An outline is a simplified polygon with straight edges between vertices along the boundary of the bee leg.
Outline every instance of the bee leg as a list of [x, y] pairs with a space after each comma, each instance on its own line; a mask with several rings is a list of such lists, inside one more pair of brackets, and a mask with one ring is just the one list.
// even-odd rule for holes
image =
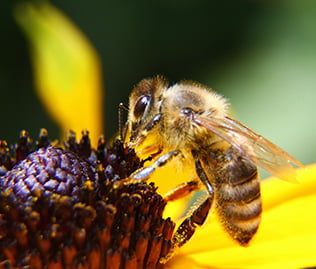
[[162, 118], [163, 113], [162, 115], [162, 113], [159, 113], [155, 115], [154, 116], [145, 127], [144, 130], [144, 131], [148, 132], [152, 130], [159, 122]]
[[[173, 245], [171, 250], [169, 251], [167, 255], [160, 260], [161, 263], [166, 263], [173, 255], [176, 249], [180, 247], [186, 243], [193, 235], [197, 227], [203, 225], [208, 215], [210, 209], [212, 205], [214, 198], [214, 194], [213, 189], [209, 180], [199, 160], [195, 162], [196, 167], [196, 171], [201, 181], [205, 184], [207, 188], [208, 194], [204, 201], [198, 206], [194, 209], [193, 213], [184, 220], [177, 229], [173, 236], [172, 241]], [[175, 193], [177, 193], [177, 188], [185, 188], [185, 186], [180, 186], [186, 184], [194, 186], [194, 184], [189, 182], [180, 185], [176, 188]], [[173, 198], [172, 191], [170, 197]]]
[[199, 177], [203, 183], [206, 187], [208, 192], [210, 195], [213, 194], [213, 188], [205, 172], [204, 171], [200, 161], [197, 159], [196, 159], [195, 163], [196, 169], [196, 171]]
[[132, 174], [131, 174], [129, 178], [132, 180], [147, 180], [152, 173], [158, 168], [163, 166], [167, 163], [172, 159], [180, 154], [182, 152], [179, 150], [176, 150], [165, 153], [158, 158], [155, 160], [153, 164], [149, 166], [137, 171]]
[[142, 181], [146, 181], [153, 172], [158, 168], [163, 166], [170, 161], [170, 160], [179, 155], [182, 154], [180, 150], [175, 150], [166, 153], [162, 155], [153, 162], [153, 164], [147, 167], [143, 168], [140, 169], [131, 174], [128, 178], [118, 181], [114, 183], [114, 187], [118, 187], [122, 185], [123, 184], [132, 183]]
[[166, 202], [173, 201], [179, 199], [188, 195], [192, 192], [199, 189], [198, 185], [198, 181], [194, 180], [193, 180], [181, 184], [177, 186], [164, 195], [164, 200], [168, 201]]
[[192, 214], [188, 217], [181, 223], [173, 237], [173, 243], [175, 248], [180, 247], [187, 241], [192, 237], [196, 229], [196, 225], [201, 226], [205, 221], [208, 215], [209, 211], [214, 199], [214, 193], [211, 185], [203, 169], [199, 160], [196, 160], [196, 170], [198, 175], [203, 183], [206, 184], [209, 193], [204, 201], [194, 210]]
[[194, 210], [192, 214], [183, 221], [178, 228], [172, 238], [172, 241], [173, 245], [171, 249], [166, 256], [160, 259], [161, 264], [162, 263], [166, 263], [174, 254], [175, 250], [185, 244], [193, 235], [197, 227], [203, 225], [207, 217], [213, 201], [214, 195], [207, 195], [207, 198]]
[[135, 139], [135, 137], [133, 138], [134, 142], [129, 143], [130, 146], [135, 146], [133, 145], [138, 144], [146, 138], [148, 133], [149, 132], [159, 123], [162, 118], [162, 113], [157, 113], [159, 114], [154, 115], [152, 119], [146, 125], [138, 135]]
[[194, 233], [197, 226], [196, 225], [200, 226], [203, 225], [208, 215], [211, 206], [213, 201], [213, 195], [211, 196], [208, 195], [206, 199], [194, 210], [192, 214], [188, 217], [181, 223], [173, 237], [173, 242], [175, 247], [180, 247], [184, 244], [191, 238]]

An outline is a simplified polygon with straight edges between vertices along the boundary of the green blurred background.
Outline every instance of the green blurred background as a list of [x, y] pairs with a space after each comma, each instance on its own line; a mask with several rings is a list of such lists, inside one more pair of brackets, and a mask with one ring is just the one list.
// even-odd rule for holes
[[[56, 0], [50, 2], [64, 12], [88, 37], [99, 53], [103, 66], [104, 83], [106, 90], [104, 112], [106, 116], [106, 134], [109, 139], [117, 129], [117, 106], [120, 101], [127, 103], [129, 94], [133, 86], [143, 78], [157, 74], [165, 75], [172, 82], [184, 79], [194, 80], [211, 87], [228, 98], [232, 104], [237, 119], [277, 144], [306, 164], [316, 161], [315, 139], [316, 95], [316, 1], [213, 1], [209, 0], [131, 1], [68, 1]], [[41, 127], [47, 127], [51, 138], [59, 137], [59, 129], [48, 115], [35, 94], [29, 53], [26, 40], [13, 18], [13, 7], [18, 2], [2, 1], [0, 15], [1, 42], [0, 47], [1, 58], [0, 67], [0, 110], [1, 116], [0, 139], [5, 139], [12, 143], [16, 140], [21, 129], [28, 129], [34, 138]]]

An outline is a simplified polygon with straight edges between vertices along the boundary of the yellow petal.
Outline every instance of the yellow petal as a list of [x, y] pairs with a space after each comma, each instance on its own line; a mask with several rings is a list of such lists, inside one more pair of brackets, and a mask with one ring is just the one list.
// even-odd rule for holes
[[97, 53], [84, 36], [61, 12], [45, 1], [39, 1], [36, 6], [29, 3], [20, 4], [15, 11], [15, 15], [16, 19], [26, 35], [30, 44], [35, 80], [38, 93], [42, 101], [51, 115], [61, 127], [64, 135], [66, 130], [72, 129], [79, 134], [83, 128], [87, 128], [90, 132], [92, 141], [96, 142], [97, 137], [102, 133], [102, 94], [101, 71]]
[[298, 183], [292, 184], [277, 178], [271, 178], [264, 180], [261, 186], [261, 190], [263, 198], [263, 202], [264, 210], [266, 210], [272, 207], [276, 206], [283, 201], [295, 198], [295, 197], [309, 195], [309, 194], [314, 195], [316, 194], [316, 187], [315, 189], [316, 181], [316, 165], [311, 165], [304, 168], [298, 169], [296, 170]]
[[189, 268], [299, 268], [311, 266], [316, 266], [316, 190], [316, 165], [312, 165], [305, 169], [297, 169], [299, 184], [293, 184], [273, 178], [262, 182], [262, 194], [264, 206], [261, 225], [257, 234], [253, 240], [247, 248], [240, 247], [229, 239], [220, 226], [215, 216], [211, 215], [206, 225], [197, 231], [192, 240], [179, 250], [178, 254], [167, 264], [171, 268], [183, 268], [184, 265]]

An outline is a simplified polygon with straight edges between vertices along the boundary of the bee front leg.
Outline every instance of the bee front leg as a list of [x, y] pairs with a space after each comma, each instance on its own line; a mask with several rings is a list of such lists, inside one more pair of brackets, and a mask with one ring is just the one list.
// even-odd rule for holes
[[163, 114], [159, 113], [155, 115], [154, 115], [152, 119], [145, 125], [139, 133], [135, 133], [136, 135], [137, 136], [132, 136], [131, 139], [132, 142], [131, 142], [127, 144], [133, 147], [136, 144], [140, 144], [147, 136], [149, 132], [153, 130], [155, 126], [157, 126], [162, 119]]
[[163, 166], [177, 156], [182, 154], [180, 150], [175, 150], [166, 153], [162, 155], [153, 162], [153, 164], [147, 167], [138, 169], [138, 170], [131, 174], [128, 178], [124, 179], [121, 180], [114, 183], [114, 187], [118, 187], [122, 185], [122, 184], [135, 183], [141, 181], [146, 181], [154, 171], [158, 168]]
[[137, 171], [130, 175], [129, 179], [133, 181], [146, 180], [147, 180], [152, 173], [158, 168], [163, 166], [167, 163], [172, 159], [180, 154], [182, 152], [179, 150], [175, 150], [166, 153], [162, 155], [153, 162], [153, 164], [147, 167], [141, 169]]

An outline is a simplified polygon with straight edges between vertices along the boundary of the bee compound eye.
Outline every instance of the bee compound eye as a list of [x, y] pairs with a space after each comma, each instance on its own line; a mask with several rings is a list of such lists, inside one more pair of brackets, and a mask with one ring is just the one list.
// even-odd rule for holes
[[141, 117], [143, 114], [146, 108], [149, 105], [151, 97], [147, 95], [144, 95], [140, 97], [136, 103], [135, 107], [134, 108], [134, 116], [137, 118]]
[[181, 113], [182, 113], [186, 116], [192, 116], [194, 112], [191, 108], [187, 107], [185, 107], [181, 109]]

